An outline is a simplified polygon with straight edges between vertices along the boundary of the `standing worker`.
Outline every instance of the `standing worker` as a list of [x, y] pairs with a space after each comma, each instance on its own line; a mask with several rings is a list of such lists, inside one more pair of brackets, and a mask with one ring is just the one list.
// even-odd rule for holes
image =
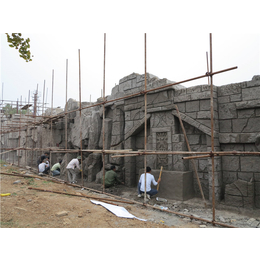
[[76, 158], [71, 160], [67, 166], [66, 168], [67, 170], [68, 178], [69, 182], [73, 184], [77, 182], [76, 180], [76, 176], [81, 170], [79, 165], [81, 161], [81, 156], [79, 156]]
[[60, 159], [58, 163], [54, 164], [51, 169], [52, 176], [55, 176], [60, 175], [60, 171], [62, 160]]
[[[151, 187], [151, 183], [152, 183], [156, 186], [162, 180], [159, 178], [156, 183], [154, 176], [151, 173], [151, 169], [148, 165], [146, 168], [146, 190], [147, 198], [150, 199], [150, 197], [158, 193], [158, 192], [156, 189], [152, 189]], [[138, 185], [138, 197], [141, 197], [141, 194], [145, 192], [145, 173], [143, 173], [140, 177], [140, 179]]]
[[[116, 171], [115, 172], [116, 167], [113, 165], [112, 165], [109, 172], [108, 170], [105, 174], [105, 188], [108, 188], [115, 185], [117, 183], [124, 184], [124, 182], [121, 182], [117, 176]], [[103, 179], [102, 182], [103, 184]]]

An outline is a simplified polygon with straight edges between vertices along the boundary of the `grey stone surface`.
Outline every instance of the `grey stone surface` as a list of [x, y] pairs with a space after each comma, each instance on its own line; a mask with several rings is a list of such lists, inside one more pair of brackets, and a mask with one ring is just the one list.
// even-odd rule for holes
[[[210, 85], [195, 86], [188, 88], [178, 85], [168, 85], [175, 82], [165, 79], [160, 79], [154, 75], [147, 73], [147, 86], [149, 90], [162, 86], [168, 87], [147, 93], [148, 108], [147, 121], [147, 149], [163, 151], [187, 151], [187, 147], [175, 107], [177, 103], [180, 112], [180, 116], [187, 134], [191, 151], [211, 151], [211, 124], [210, 101]], [[83, 109], [81, 120], [82, 126], [80, 130], [80, 122], [79, 111], [68, 114], [68, 149], [77, 149], [81, 148], [80, 135], [82, 135], [82, 149], [103, 149], [103, 127], [105, 127], [105, 149], [131, 149], [135, 151], [144, 149], [144, 95], [138, 95], [134, 97], [105, 103], [105, 122], [103, 126], [103, 107], [99, 103], [104, 100], [98, 99], [95, 107]], [[214, 150], [219, 151], [260, 151], [260, 140], [257, 139], [260, 131], [260, 76], [256, 75], [251, 81], [225, 85], [219, 87], [213, 86], [214, 132]], [[260, 165], [259, 156], [243, 156], [234, 155], [217, 157], [214, 161], [215, 181], [215, 197], [219, 200], [223, 198], [227, 204], [247, 208], [260, 207]], [[52, 134], [50, 125], [31, 127], [19, 134], [14, 132], [1, 136], [0, 140], [2, 148], [18, 147], [18, 140], [24, 147], [47, 148], [51, 146], [65, 148], [65, 121], [62, 117], [52, 124]], [[192, 164], [189, 160], [182, 160], [183, 155], [178, 154], [174, 155], [147, 155], [147, 163], [156, 171], [163, 165], [165, 171], [173, 172], [177, 171], [186, 172], [191, 172], [194, 192], [194, 196], [200, 196], [200, 193]], [[108, 154], [104, 156], [106, 170], [112, 165], [116, 165], [118, 174], [125, 177], [125, 185], [130, 186], [136, 186], [138, 179], [138, 172], [144, 165], [144, 156], [114, 158]], [[111, 93], [107, 98], [108, 101], [144, 90], [145, 76], [133, 73], [121, 79], [118, 84], [113, 87]], [[103, 164], [101, 156], [89, 152], [83, 153], [83, 169], [85, 181], [100, 181], [99, 177]], [[205, 196], [210, 201], [212, 194], [212, 173], [211, 158], [194, 160]], [[35, 167], [35, 160], [40, 154], [36, 151], [15, 151], [3, 155], [4, 160], [10, 161], [19, 159], [22, 164]], [[56, 162], [59, 156], [63, 159], [62, 170], [60, 178], [66, 178], [66, 165], [71, 159], [76, 157], [78, 153], [73, 154], [52, 154], [52, 160]], [[79, 102], [70, 98], [66, 105], [67, 110], [71, 111], [79, 108]], [[182, 186], [183, 179], [179, 178], [176, 185]], [[2, 121], [3, 125], [7, 124], [9, 119], [4, 117]], [[81, 106], [85, 107], [91, 104], [87, 102], [82, 102]], [[18, 122], [20, 115], [13, 115], [14, 119]], [[60, 108], [54, 109], [56, 114], [61, 112]]]

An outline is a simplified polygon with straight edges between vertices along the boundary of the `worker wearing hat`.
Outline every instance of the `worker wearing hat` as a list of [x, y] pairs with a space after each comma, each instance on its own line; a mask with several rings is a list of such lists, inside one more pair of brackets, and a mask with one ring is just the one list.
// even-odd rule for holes
[[80, 168], [81, 156], [79, 156], [76, 158], [71, 160], [68, 164], [66, 168], [67, 170], [68, 177], [68, 181], [73, 184], [77, 182], [76, 180], [76, 176], [81, 170]]

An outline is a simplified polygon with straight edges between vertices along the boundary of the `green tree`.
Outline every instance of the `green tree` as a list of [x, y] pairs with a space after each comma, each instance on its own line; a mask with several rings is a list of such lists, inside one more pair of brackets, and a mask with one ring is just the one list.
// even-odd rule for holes
[[7, 38], [8, 43], [10, 43], [9, 46], [13, 48], [18, 49], [19, 53], [20, 53], [20, 57], [27, 61], [25, 62], [32, 61], [31, 57], [30, 46], [30, 39], [28, 38], [26, 39], [22, 38], [22, 34], [20, 33], [12, 33], [11, 36], [7, 33], [6, 32]]
[[[17, 112], [17, 108], [12, 106], [11, 104], [6, 104], [3, 108], [3, 110], [5, 115], [16, 114]], [[18, 109], [18, 114], [26, 114], [27, 112], [27, 110], [22, 110]]]

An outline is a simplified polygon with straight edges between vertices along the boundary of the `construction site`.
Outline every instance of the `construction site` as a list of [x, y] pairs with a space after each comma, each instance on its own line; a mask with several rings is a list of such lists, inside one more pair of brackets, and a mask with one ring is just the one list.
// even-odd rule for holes
[[[79, 73], [79, 100], [68, 98], [67, 70], [65, 87], [66, 101], [64, 108], [53, 107], [53, 82], [50, 106], [46, 101], [45, 81], [40, 103], [38, 85], [36, 91], [28, 94], [28, 100], [1, 100], [1, 131], [1, 228], [55, 228], [59, 227], [84, 228], [224, 228], [260, 228], [260, 75], [252, 75], [252, 80], [219, 86], [214, 85], [214, 75], [238, 69], [237, 67], [224, 68], [217, 71], [213, 70], [212, 34], [209, 34], [209, 53], [206, 53], [208, 69], [196, 77], [176, 82], [165, 78], [161, 79], [146, 71], [146, 34], [144, 34], [144, 43], [145, 69], [143, 74], [132, 73], [119, 80], [110, 93], [106, 93], [105, 81], [106, 69], [106, 34], [104, 34], [104, 42], [103, 87], [102, 96], [93, 102], [81, 100], [81, 57], [78, 49]], [[158, 193], [149, 199], [145, 190], [142, 197], [137, 197], [137, 186], [141, 175], [147, 167], [151, 167], [155, 180], [162, 179], [156, 188]], [[50, 168], [61, 159], [60, 176], [54, 176], [50, 173], [39, 176], [37, 161], [43, 153], [48, 153]], [[81, 171], [76, 175], [76, 183], [69, 182], [66, 168], [69, 162], [79, 156], [81, 157]], [[105, 173], [110, 170], [114, 165], [117, 176], [123, 183], [105, 189]], [[104, 208], [107, 204], [126, 209], [131, 216], [119, 217], [108, 208]], [[209, 84], [196, 85], [196, 80], [206, 78]], [[182, 84], [193, 81], [195, 86], [186, 88]]]

